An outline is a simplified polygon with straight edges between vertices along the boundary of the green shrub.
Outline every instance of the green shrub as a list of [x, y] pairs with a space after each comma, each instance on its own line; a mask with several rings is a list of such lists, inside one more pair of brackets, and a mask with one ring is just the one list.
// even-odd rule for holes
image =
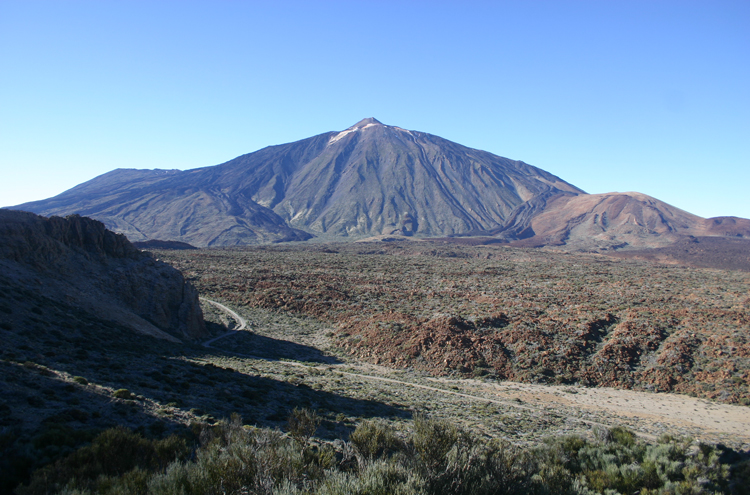
[[547, 457], [551, 463], [560, 465], [572, 472], [580, 472], [581, 468], [579, 460], [579, 451], [589, 444], [586, 440], [578, 436], [572, 435], [557, 437], [547, 440], [547, 450], [539, 453], [540, 456]]
[[[384, 460], [380, 460], [369, 464], [358, 473], [334, 472], [322, 482], [317, 492], [318, 495], [427, 495], [424, 481], [412, 470], [402, 464]], [[287, 489], [287, 493], [292, 494], [301, 493]]]
[[290, 414], [287, 421], [287, 426], [288, 432], [291, 437], [302, 445], [306, 445], [315, 433], [321, 422], [321, 418], [314, 412], [306, 408], [295, 408]]
[[636, 442], [636, 435], [631, 431], [623, 427], [618, 426], [610, 429], [610, 434], [613, 441], [621, 445], [628, 447], [632, 447]]
[[[184, 439], [173, 437], [162, 440], [147, 440], [123, 427], [117, 427], [103, 432], [89, 445], [81, 448], [64, 458], [35, 472], [29, 484], [16, 490], [19, 495], [45, 494], [59, 490], [66, 486], [78, 489], [94, 489], [100, 477], [108, 483], [112, 483], [112, 478], [118, 478], [137, 468], [145, 470], [164, 469], [172, 460], [186, 458], [189, 450]], [[75, 484], [71, 487], [70, 482]]]
[[359, 454], [363, 457], [370, 460], [382, 457], [396, 452], [405, 450], [404, 442], [399, 439], [392, 427], [381, 421], [373, 420], [360, 423], [350, 435], [349, 440]]
[[[404, 441], [383, 421], [365, 421], [357, 426], [348, 443], [318, 444], [310, 441], [321, 419], [313, 412], [297, 408], [290, 416], [289, 436], [275, 430], [244, 427], [238, 414], [214, 426], [194, 425], [193, 430], [201, 444], [193, 454], [183, 439], [174, 436], [161, 440], [148, 440], [123, 428], [109, 429], [94, 439], [91, 444], [34, 473], [30, 483], [16, 491], [20, 495], [50, 493], [119, 495], [132, 493], [200, 495], [249, 493], [287, 495], [320, 494], [486, 495], [499, 493], [514, 495], [583, 495], [606, 494], [677, 495], [721, 493], [748, 495], [750, 460], [720, 445], [695, 444], [688, 440], [664, 437], [657, 444], [644, 444], [627, 430], [614, 428], [602, 434], [602, 441], [592, 442], [573, 436], [554, 439], [536, 447], [518, 447], [499, 440], [486, 440], [457, 428], [449, 422], [416, 415], [413, 431]], [[66, 429], [39, 438], [39, 445], [70, 444]]]
[[129, 390], [125, 389], [117, 389], [112, 395], [116, 398], [129, 400], [133, 398], [133, 395]]
[[73, 381], [81, 385], [88, 385], [89, 381], [85, 378], [80, 376], [75, 376], [73, 379]]
[[174, 462], [161, 474], [155, 475], [149, 483], [149, 493], [156, 495], [169, 495], [177, 493], [192, 495], [235, 493], [269, 493], [284, 479], [294, 486], [309, 478], [310, 471], [306, 471], [301, 450], [297, 444], [284, 437], [277, 431], [262, 429], [250, 432], [243, 428], [239, 416], [234, 415], [230, 422], [221, 422], [217, 427], [207, 428], [200, 434], [202, 446], [198, 452], [194, 462]]
[[437, 470], [446, 463], [446, 457], [448, 453], [461, 438], [462, 432], [454, 425], [446, 421], [430, 419], [422, 415], [416, 415], [414, 419], [414, 432], [411, 439], [414, 448], [420, 460], [428, 470]]
[[520, 451], [501, 441], [486, 442], [463, 431], [446, 421], [429, 419], [417, 414], [414, 424], [414, 432], [409, 441], [414, 452], [407, 463], [413, 466], [423, 480], [425, 491], [431, 494], [451, 494], [462, 495], [508, 493], [526, 494], [539, 484], [544, 484], [544, 480], [533, 481], [532, 476], [537, 469], [536, 459], [530, 451]]

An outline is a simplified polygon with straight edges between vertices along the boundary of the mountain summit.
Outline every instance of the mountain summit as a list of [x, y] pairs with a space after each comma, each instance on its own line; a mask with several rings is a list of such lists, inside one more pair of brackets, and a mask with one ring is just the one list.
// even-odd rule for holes
[[503, 228], [518, 209], [532, 210], [559, 195], [577, 195], [584, 192], [555, 176], [533, 166], [455, 143], [433, 135], [387, 125], [368, 117], [341, 132], [330, 132], [292, 143], [271, 146], [215, 166], [185, 171], [118, 169], [88, 181], [53, 198], [15, 207], [44, 215], [79, 214], [96, 218], [112, 229], [126, 234], [133, 242], [151, 239], [177, 240], [199, 246], [232, 245], [307, 239], [315, 235], [327, 238], [360, 238], [374, 235], [398, 233], [406, 235], [441, 236]]
[[355, 129], [364, 127], [372, 124], [373, 125], [377, 124], [378, 125], [383, 125], [382, 122], [381, 122], [376, 119], [371, 117], [372, 118], [366, 118], [358, 122], [358, 123], [348, 129]]

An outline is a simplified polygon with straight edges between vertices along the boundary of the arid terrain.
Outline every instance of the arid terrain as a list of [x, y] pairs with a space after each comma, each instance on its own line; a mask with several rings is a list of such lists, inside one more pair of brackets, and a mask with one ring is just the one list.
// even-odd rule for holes
[[[365, 389], [369, 397], [387, 401], [397, 398], [410, 410], [425, 412], [459, 422], [465, 427], [488, 435], [515, 441], [574, 433], [585, 434], [598, 427], [625, 425], [649, 440], [664, 434], [687, 436], [715, 442], [723, 442], [744, 449], [750, 449], [750, 407], [723, 404], [683, 395], [632, 391], [603, 387], [587, 387], [568, 385], [545, 385], [478, 378], [456, 378], [436, 377], [410, 369], [396, 369], [361, 362], [336, 349], [324, 326], [264, 309], [250, 309], [243, 312], [250, 326], [243, 331], [227, 334], [211, 344], [213, 348], [225, 350], [234, 358], [232, 365], [241, 369], [251, 363], [254, 368], [265, 368], [276, 374], [293, 373], [304, 383], [316, 389], [334, 388], [337, 392], [359, 398]], [[214, 317], [223, 318], [231, 325], [233, 319], [217, 312]]]
[[566, 385], [601, 386], [656, 392], [675, 392], [737, 405], [749, 405], [750, 344], [748, 340], [749, 274], [739, 271], [696, 269], [595, 255], [579, 255], [492, 246], [465, 247], [431, 242], [382, 242], [299, 247], [270, 247], [200, 251], [162, 252], [158, 255], [182, 270], [203, 294], [239, 309], [258, 308], [302, 315], [330, 325], [335, 348], [370, 363], [453, 378], [484, 377], [488, 379]]
[[[328, 445], [346, 459], [346, 439], [373, 418], [405, 438], [413, 434], [415, 418], [427, 417], [446, 422], [487, 441], [494, 439], [523, 448], [575, 436], [597, 442], [622, 426], [647, 442], [674, 445], [688, 453], [692, 439], [734, 449], [730, 463], [744, 460], [735, 453], [750, 450], [750, 417], [748, 321], [750, 274], [740, 271], [693, 268], [590, 254], [571, 254], [508, 247], [501, 244], [472, 246], [440, 241], [388, 241], [376, 242], [153, 251], [155, 267], [162, 261], [177, 267], [200, 294], [207, 335], [177, 341], [139, 333], [116, 319], [80, 308], [74, 299], [28, 287], [6, 275], [1, 276], [0, 432], [1, 470], [7, 474], [0, 491], [27, 481], [32, 470], [69, 455], [104, 429], [121, 424], [148, 438], [188, 435], [203, 428], [221, 428], [234, 413], [250, 431], [290, 430], [288, 420], [296, 407], [315, 412], [320, 422], [315, 431], [316, 445]], [[591, 472], [586, 479], [595, 486], [618, 486], [613, 478], [598, 482]]]

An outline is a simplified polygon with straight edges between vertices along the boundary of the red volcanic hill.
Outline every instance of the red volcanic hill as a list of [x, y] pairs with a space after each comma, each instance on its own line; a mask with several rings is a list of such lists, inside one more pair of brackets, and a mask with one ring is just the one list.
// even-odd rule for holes
[[611, 193], [571, 196], [560, 196], [548, 202], [544, 210], [527, 220], [527, 225], [534, 235], [514, 244], [529, 246], [563, 246], [584, 250], [604, 250], [622, 248], [656, 248], [670, 245], [687, 236], [717, 236], [750, 238], [750, 220], [733, 217], [703, 218], [674, 207], [655, 198], [636, 192]]

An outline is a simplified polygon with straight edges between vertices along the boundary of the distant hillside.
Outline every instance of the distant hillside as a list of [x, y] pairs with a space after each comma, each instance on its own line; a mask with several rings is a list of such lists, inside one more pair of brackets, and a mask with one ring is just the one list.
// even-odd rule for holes
[[199, 246], [252, 244], [279, 241], [308, 240], [311, 235], [287, 226], [282, 218], [242, 194], [234, 196], [210, 181], [210, 168], [191, 171], [118, 169], [86, 182], [50, 199], [21, 205], [15, 208], [47, 216], [77, 214], [101, 220], [110, 230], [125, 234], [131, 241], [144, 241], [152, 239], [171, 239]]
[[750, 220], [731, 217], [705, 219], [674, 207], [655, 198], [635, 192], [555, 197], [547, 202], [543, 210], [519, 222], [520, 228], [533, 235], [522, 240], [516, 241], [510, 245], [522, 247], [563, 246], [568, 250], [601, 251], [625, 248], [632, 249], [641, 249], [665, 247], [680, 241], [687, 236], [717, 236], [750, 238]]

